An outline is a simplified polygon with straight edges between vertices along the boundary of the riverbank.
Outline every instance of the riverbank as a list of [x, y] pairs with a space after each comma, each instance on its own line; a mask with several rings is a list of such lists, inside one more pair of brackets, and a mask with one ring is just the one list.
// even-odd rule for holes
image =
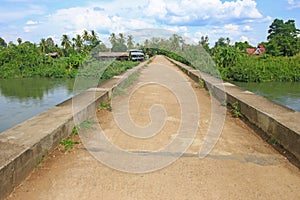
[[179, 51], [178, 53], [174, 53], [171, 49], [167, 50], [163, 49], [148, 49], [150, 55], [161, 54], [180, 62], [193, 67], [201, 71], [230, 82], [300, 82], [300, 54], [291, 57], [277, 56], [272, 56], [267, 54], [263, 54], [258, 56], [254, 55], [250, 55], [233, 46], [223, 47], [217, 47], [210, 55], [200, 47], [190, 46], [183, 51]]
[[[34, 77], [30, 78], [0, 79], [0, 133], [38, 114], [64, 101], [73, 96], [75, 91], [73, 91], [74, 83], [75, 79], [63, 78], [47, 78]], [[110, 66], [106, 66], [100, 61], [93, 63], [100, 64], [93, 68], [93, 67], [86, 66], [85, 68], [79, 70], [80, 75], [86, 77], [87, 79], [92, 78], [98, 78], [97, 83], [101, 84], [103, 82], [130, 69], [139, 64], [139, 62], [125, 61], [113, 61], [106, 63]]]

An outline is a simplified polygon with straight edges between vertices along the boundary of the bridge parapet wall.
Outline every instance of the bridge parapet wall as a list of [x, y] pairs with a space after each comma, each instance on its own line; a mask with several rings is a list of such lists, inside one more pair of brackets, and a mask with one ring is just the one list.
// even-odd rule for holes
[[[244, 90], [237, 86], [227, 82], [223, 82], [223, 81], [186, 65], [169, 58], [168, 59], [183, 71], [196, 82], [203, 80], [207, 89], [222, 103], [225, 100], [229, 105], [238, 104], [239, 106], [240, 112], [249, 124], [256, 129], [264, 138], [272, 143], [277, 145], [277, 149], [284, 149], [280, 152], [287, 155], [294, 164], [299, 165], [300, 157], [300, 112], [291, 109], [271, 101], [261, 96], [255, 94], [249, 91]], [[227, 99], [223, 99], [225, 95]]]

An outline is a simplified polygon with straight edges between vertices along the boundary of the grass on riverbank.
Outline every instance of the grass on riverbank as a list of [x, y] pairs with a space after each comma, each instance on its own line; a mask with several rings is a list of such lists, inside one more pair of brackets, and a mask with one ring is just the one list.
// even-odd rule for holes
[[252, 56], [244, 55], [236, 62], [227, 67], [218, 67], [220, 71], [222, 78], [225, 80], [244, 82], [296, 82], [300, 81], [300, 55], [292, 57], [277, 57], [261, 55], [262, 56]]
[[[165, 50], [160, 50], [156, 49], [157, 54], [161, 54], [188, 65], [194, 67], [192, 63], [197, 62], [199, 70], [221, 78], [226, 81], [251, 82], [300, 82], [300, 54], [292, 57], [287, 57], [281, 56], [279, 57], [271, 56], [267, 54], [263, 54], [259, 56], [251, 56], [234, 47], [221, 47], [216, 49], [213, 55], [209, 59], [209, 55], [197, 50], [197, 49], [186, 50], [184, 57], [173, 52]], [[206, 63], [213, 60], [216, 66], [212, 63]]]

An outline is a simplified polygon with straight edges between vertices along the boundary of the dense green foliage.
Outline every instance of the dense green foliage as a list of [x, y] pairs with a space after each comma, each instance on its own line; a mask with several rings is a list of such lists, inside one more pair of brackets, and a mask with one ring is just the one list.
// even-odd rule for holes
[[[184, 63], [202, 71], [227, 80], [246, 82], [289, 81], [300, 81], [300, 47], [299, 30], [296, 28], [294, 20], [289, 20], [285, 22], [283, 20], [275, 19], [268, 29], [268, 41], [259, 44], [266, 47], [266, 53], [258, 56], [252, 55], [248, 55], [246, 49], [253, 47], [247, 42], [237, 42], [231, 45], [230, 38], [221, 37], [215, 44], [213, 48], [209, 48], [209, 41], [208, 36], [202, 36], [198, 44], [187, 44], [181, 36], [174, 34], [169, 39], [157, 38], [146, 39], [143, 46], [137, 45], [135, 47], [132, 35], [125, 36], [122, 32], [118, 34], [112, 33], [109, 38], [112, 46], [111, 51], [119, 52], [134, 48], [142, 48], [150, 56], [157, 54], [162, 54]], [[54, 43], [53, 38], [42, 39], [38, 45], [28, 42], [23, 42], [21, 38], [17, 39], [18, 45], [6, 41], [0, 38], [0, 78], [35, 77], [33, 76], [60, 78], [65, 77], [74, 78], [79, 71], [81, 77], [102, 77], [102, 81], [121, 73], [136, 64], [128, 61], [124, 62], [101, 61], [97, 60], [98, 52], [108, 51], [105, 45], [99, 39], [95, 31], [89, 32], [85, 30], [82, 35], [77, 34], [72, 40], [68, 35], [62, 35], [60, 47]], [[54, 51], [57, 56], [51, 56]]]
[[[216, 65], [216, 68], [206, 63], [194, 64], [195, 59], [189, 59], [188, 56], [192, 56], [192, 54], [188, 53], [184, 57], [173, 52], [165, 50], [161, 50], [155, 49], [155, 53], [165, 55], [178, 61], [196, 68], [202, 71], [213, 75], [217, 77], [221, 76], [222, 79], [229, 81], [252, 82], [264, 82], [279, 81], [283, 82], [300, 81], [300, 55], [291, 57], [277, 57], [266, 55], [256, 56], [252, 56], [240, 51], [239, 49], [233, 46], [225, 47], [220, 46], [215, 49], [215, 53], [212, 57]], [[192, 60], [194, 62], [189, 62], [188, 60]], [[202, 59], [203, 62], [207, 59]], [[199, 52], [198, 55], [199, 58]]]
[[101, 77], [101, 81], [107, 80], [114, 76], [118, 75], [124, 72], [129, 69], [130, 69], [138, 64], [139, 64], [139, 62], [129, 61], [116, 61], [112, 63], [112, 64], [108, 66], [104, 73]]
[[[65, 77], [70, 78], [74, 78], [80, 69], [82, 74], [89, 76], [97, 76], [99, 79], [103, 73], [103, 75], [102, 79], [105, 80], [109, 77], [116, 75], [137, 64], [132, 62], [112, 62], [113, 60], [106, 62], [99, 62], [98, 57], [98, 53], [108, 51], [105, 45], [101, 41], [93, 30], [89, 33], [88, 31], [84, 30], [82, 35], [77, 34], [74, 38], [70, 39], [68, 35], [64, 34], [61, 39], [61, 47], [54, 43], [53, 38], [41, 39], [39, 45], [29, 42], [30, 41], [22, 42], [21, 38], [17, 38], [18, 45], [16, 45], [11, 42], [7, 45], [4, 39], [0, 37], [0, 78], [15, 78], [38, 77], [61, 78]], [[112, 41], [114, 50], [119, 51], [126, 51], [127, 48], [123, 34], [119, 34], [120, 38], [115, 38], [116, 41]], [[133, 38], [129, 35], [127, 39], [127, 45], [132, 48], [133, 46]]]
[[40, 52], [40, 48], [36, 45], [29, 42], [25, 42], [17, 46], [8, 46], [7, 48], [0, 51], [0, 78], [9, 78], [32, 77], [36, 76], [43, 77], [48, 77], [55, 78], [68, 77], [72, 78], [76, 75], [76, 70], [83, 61], [85, 57], [84, 55], [74, 52], [74, 54], [70, 54], [69, 57], [52, 58], [51, 56], [47, 56]]
[[200, 70], [213, 75], [213, 76], [220, 77], [228, 81], [253, 82], [264, 82], [279, 81], [283, 82], [292, 81], [300, 81], [300, 40], [298, 35], [299, 31], [295, 26], [295, 20], [289, 20], [286, 22], [276, 19], [271, 25], [269, 31], [268, 42], [261, 43], [267, 48], [266, 53], [259, 55], [248, 55], [245, 49], [253, 47], [247, 42], [236, 42], [234, 45], [230, 44], [230, 39], [221, 37], [215, 44], [214, 48], [209, 48], [208, 37], [202, 36], [198, 45], [185, 44], [183, 39], [177, 36], [172, 36], [168, 39], [155, 38], [145, 41], [146, 51], [151, 55], [158, 54], [162, 54]]
[[268, 38], [268, 42], [266, 45], [268, 51], [267, 52], [272, 55], [275, 56], [293, 56], [297, 54], [299, 52], [300, 48], [300, 40], [298, 36], [300, 32], [299, 33], [299, 29], [296, 28], [294, 20], [289, 20], [285, 22], [284, 21], [276, 18], [270, 26], [268, 32], [269, 33]]
[[283, 82], [292, 81], [300, 81], [300, 56], [288, 57], [260, 56], [251, 56], [243, 54], [233, 63], [226, 67], [219, 67], [219, 70], [223, 79], [228, 80], [244, 82], [264, 82], [279, 81]]

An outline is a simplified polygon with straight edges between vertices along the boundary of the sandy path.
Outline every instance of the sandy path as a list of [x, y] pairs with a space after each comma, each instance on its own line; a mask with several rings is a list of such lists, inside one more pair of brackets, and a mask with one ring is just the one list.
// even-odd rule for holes
[[[227, 115], [222, 134], [215, 147], [206, 158], [201, 159], [197, 156], [210, 122], [210, 109], [211, 99], [208, 92], [194, 83], [162, 57], [158, 56], [150, 65], [141, 72], [137, 84], [141, 83], [147, 76], [159, 76], [160, 69], [172, 70], [184, 77], [193, 87], [198, 99], [200, 114], [198, 132], [192, 144], [183, 156], [168, 166], [150, 173], [135, 174], [122, 172], [113, 169], [99, 162], [86, 150], [82, 144], [77, 145], [70, 153], [63, 153], [58, 150], [49, 155], [24, 183], [15, 190], [8, 199], [300, 199], [300, 171], [266, 143], [252, 130], [240, 120]], [[144, 86], [132, 94], [129, 102], [131, 117], [136, 123], [142, 127], [150, 123], [148, 112], [149, 107], [155, 102], [163, 105], [168, 116], [165, 125], [161, 131], [153, 137], [146, 139], [133, 138], [125, 134], [114, 122], [113, 113], [102, 109], [97, 114], [100, 125], [104, 130], [108, 139], [117, 146], [127, 151], [155, 151], [168, 144], [174, 138], [174, 134], [180, 125], [180, 107], [173, 93], [161, 86], [153, 84]], [[131, 90], [134, 86], [127, 89]]]

